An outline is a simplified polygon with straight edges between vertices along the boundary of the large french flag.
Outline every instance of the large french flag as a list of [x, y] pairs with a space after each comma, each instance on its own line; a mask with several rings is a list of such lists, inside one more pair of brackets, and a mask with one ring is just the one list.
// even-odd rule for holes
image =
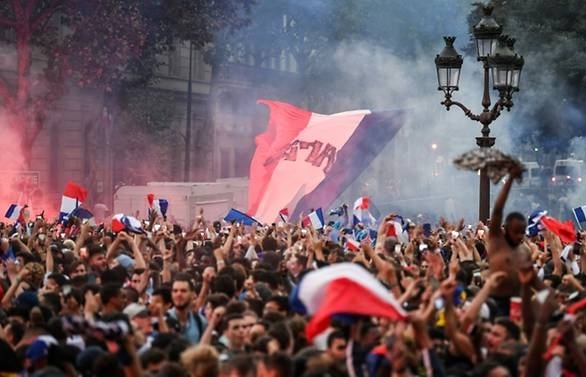
[[66, 186], [63, 193], [60, 211], [60, 219], [64, 219], [70, 214], [87, 199], [88, 191], [73, 181], [69, 181]]
[[386, 288], [370, 273], [362, 267], [353, 263], [338, 263], [310, 272], [304, 276], [300, 283], [293, 291], [290, 298], [293, 309], [301, 313], [310, 315], [311, 319], [306, 327], [306, 336], [309, 341], [328, 328], [332, 315], [356, 315], [388, 318], [394, 320], [405, 320], [408, 316], [391, 292]]
[[311, 112], [286, 103], [267, 100], [261, 100], [257, 102], [268, 106], [270, 112], [267, 130], [256, 138], [257, 149], [251, 161], [249, 195], [249, 214], [266, 223], [274, 222], [282, 208], [290, 208], [292, 216], [298, 216], [301, 211], [306, 211], [310, 208], [328, 207], [341, 193], [363, 171], [400, 129], [404, 122], [405, 115], [404, 111], [371, 112], [370, 110], [358, 110], [326, 115]]

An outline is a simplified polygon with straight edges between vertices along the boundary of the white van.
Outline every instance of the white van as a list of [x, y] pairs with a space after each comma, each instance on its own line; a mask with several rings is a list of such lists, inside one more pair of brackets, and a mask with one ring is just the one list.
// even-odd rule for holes
[[551, 184], [558, 186], [569, 185], [573, 185], [580, 184], [583, 179], [583, 160], [571, 159], [559, 159], [554, 162], [553, 173], [551, 179]]
[[523, 162], [526, 168], [526, 170], [523, 176], [523, 180], [522, 184], [523, 186], [536, 187], [541, 185], [541, 181], [542, 171], [541, 166], [536, 162], [533, 161], [529, 162]]

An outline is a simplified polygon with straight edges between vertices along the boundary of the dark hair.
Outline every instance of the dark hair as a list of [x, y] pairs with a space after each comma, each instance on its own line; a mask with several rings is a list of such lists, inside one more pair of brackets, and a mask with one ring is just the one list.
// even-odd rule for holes
[[172, 296], [170, 288], [162, 287], [161, 288], [155, 289], [151, 295], [152, 296], [161, 296], [162, 299], [165, 304], [171, 304], [172, 302]]
[[240, 313], [232, 313], [225, 315], [222, 319], [221, 323], [219, 327], [219, 331], [220, 333], [225, 331], [225, 330], [229, 328], [229, 323], [234, 320], [240, 320], [244, 318], [244, 316]]
[[516, 325], [510, 318], [506, 317], [499, 317], [495, 319], [495, 325], [499, 325], [504, 327], [506, 330], [509, 337], [517, 341], [521, 340], [520, 339], [520, 331], [519, 326]]
[[289, 307], [289, 301], [288, 297], [279, 295], [272, 295], [265, 303], [272, 302], [276, 303], [279, 308], [279, 311], [284, 311], [288, 313], [290, 308]]
[[279, 350], [286, 351], [293, 342], [291, 330], [285, 321], [283, 321], [272, 324], [267, 333], [276, 340], [279, 345]]
[[508, 214], [505, 219], [505, 225], [507, 225], [511, 223], [511, 222], [515, 220], [524, 223], [527, 221], [524, 215], [518, 212], [512, 212]]
[[163, 362], [166, 358], [166, 357], [165, 353], [161, 350], [157, 348], [151, 348], [147, 350], [140, 356], [141, 365], [145, 370], [149, 364], [157, 364]]
[[[14, 344], [19, 344], [22, 339], [24, 335], [25, 331], [25, 325], [21, 322], [17, 320], [11, 320], [9, 323], [10, 328], [10, 332], [12, 333]], [[4, 352], [3, 355], [5, 355]]]
[[195, 287], [193, 282], [188, 274], [184, 273], [179, 273], [174, 277], [173, 281], [173, 285], [176, 282], [186, 282], [188, 285], [190, 291], [195, 292]]
[[276, 352], [270, 355], [265, 355], [261, 358], [260, 362], [262, 362], [268, 370], [272, 370], [277, 371], [278, 376], [293, 376], [293, 363], [290, 357], [284, 352]]
[[346, 340], [346, 337], [343, 331], [339, 330], [335, 330], [331, 332], [330, 333], [327, 338], [327, 347], [330, 348], [334, 341], [334, 340], [338, 339], [342, 339]]
[[236, 292], [236, 288], [234, 279], [230, 276], [226, 275], [220, 275], [215, 278], [213, 285], [215, 293], [219, 293], [217, 292], [224, 293], [229, 297], [234, 297]]
[[103, 305], [107, 305], [112, 299], [116, 297], [120, 294], [121, 286], [120, 284], [116, 283], [105, 283], [100, 289], [100, 298], [102, 302]]

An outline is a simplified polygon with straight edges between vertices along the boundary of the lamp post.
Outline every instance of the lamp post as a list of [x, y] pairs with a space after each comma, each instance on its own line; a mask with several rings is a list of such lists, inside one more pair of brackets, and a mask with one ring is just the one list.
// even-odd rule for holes
[[[513, 104], [512, 95], [519, 90], [519, 83], [521, 71], [524, 64], [523, 58], [515, 53], [513, 49], [515, 41], [502, 33], [502, 28], [492, 16], [493, 6], [483, 6], [484, 17], [472, 28], [476, 43], [477, 60], [483, 63], [484, 75], [484, 84], [483, 95], [481, 104], [484, 110], [479, 114], [475, 114], [467, 107], [461, 103], [452, 99], [453, 93], [458, 90], [458, 86], [463, 59], [453, 46], [456, 37], [443, 37], [446, 45], [435, 59], [438, 81], [438, 90], [444, 91], [444, 99], [441, 103], [449, 111], [452, 106], [456, 106], [462, 109], [465, 115], [472, 120], [478, 122], [482, 125], [481, 136], [476, 137], [476, 144], [481, 148], [491, 148], [495, 143], [495, 138], [490, 136], [490, 124], [497, 119], [505, 108], [509, 112]], [[479, 221], [485, 221], [489, 218], [490, 206], [490, 183], [485, 168], [480, 171], [479, 204]], [[499, 97], [491, 108], [490, 90], [489, 86], [490, 76], [492, 76], [493, 88], [498, 91]]]

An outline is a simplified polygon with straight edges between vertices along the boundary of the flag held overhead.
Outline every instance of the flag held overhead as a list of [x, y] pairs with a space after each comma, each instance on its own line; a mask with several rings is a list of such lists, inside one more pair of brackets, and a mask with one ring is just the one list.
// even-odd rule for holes
[[254, 224], [259, 224], [261, 223], [252, 217], [240, 211], [233, 208], [232, 208], [224, 218], [225, 221], [230, 222], [235, 222], [240, 223], [244, 225], [250, 226]]

